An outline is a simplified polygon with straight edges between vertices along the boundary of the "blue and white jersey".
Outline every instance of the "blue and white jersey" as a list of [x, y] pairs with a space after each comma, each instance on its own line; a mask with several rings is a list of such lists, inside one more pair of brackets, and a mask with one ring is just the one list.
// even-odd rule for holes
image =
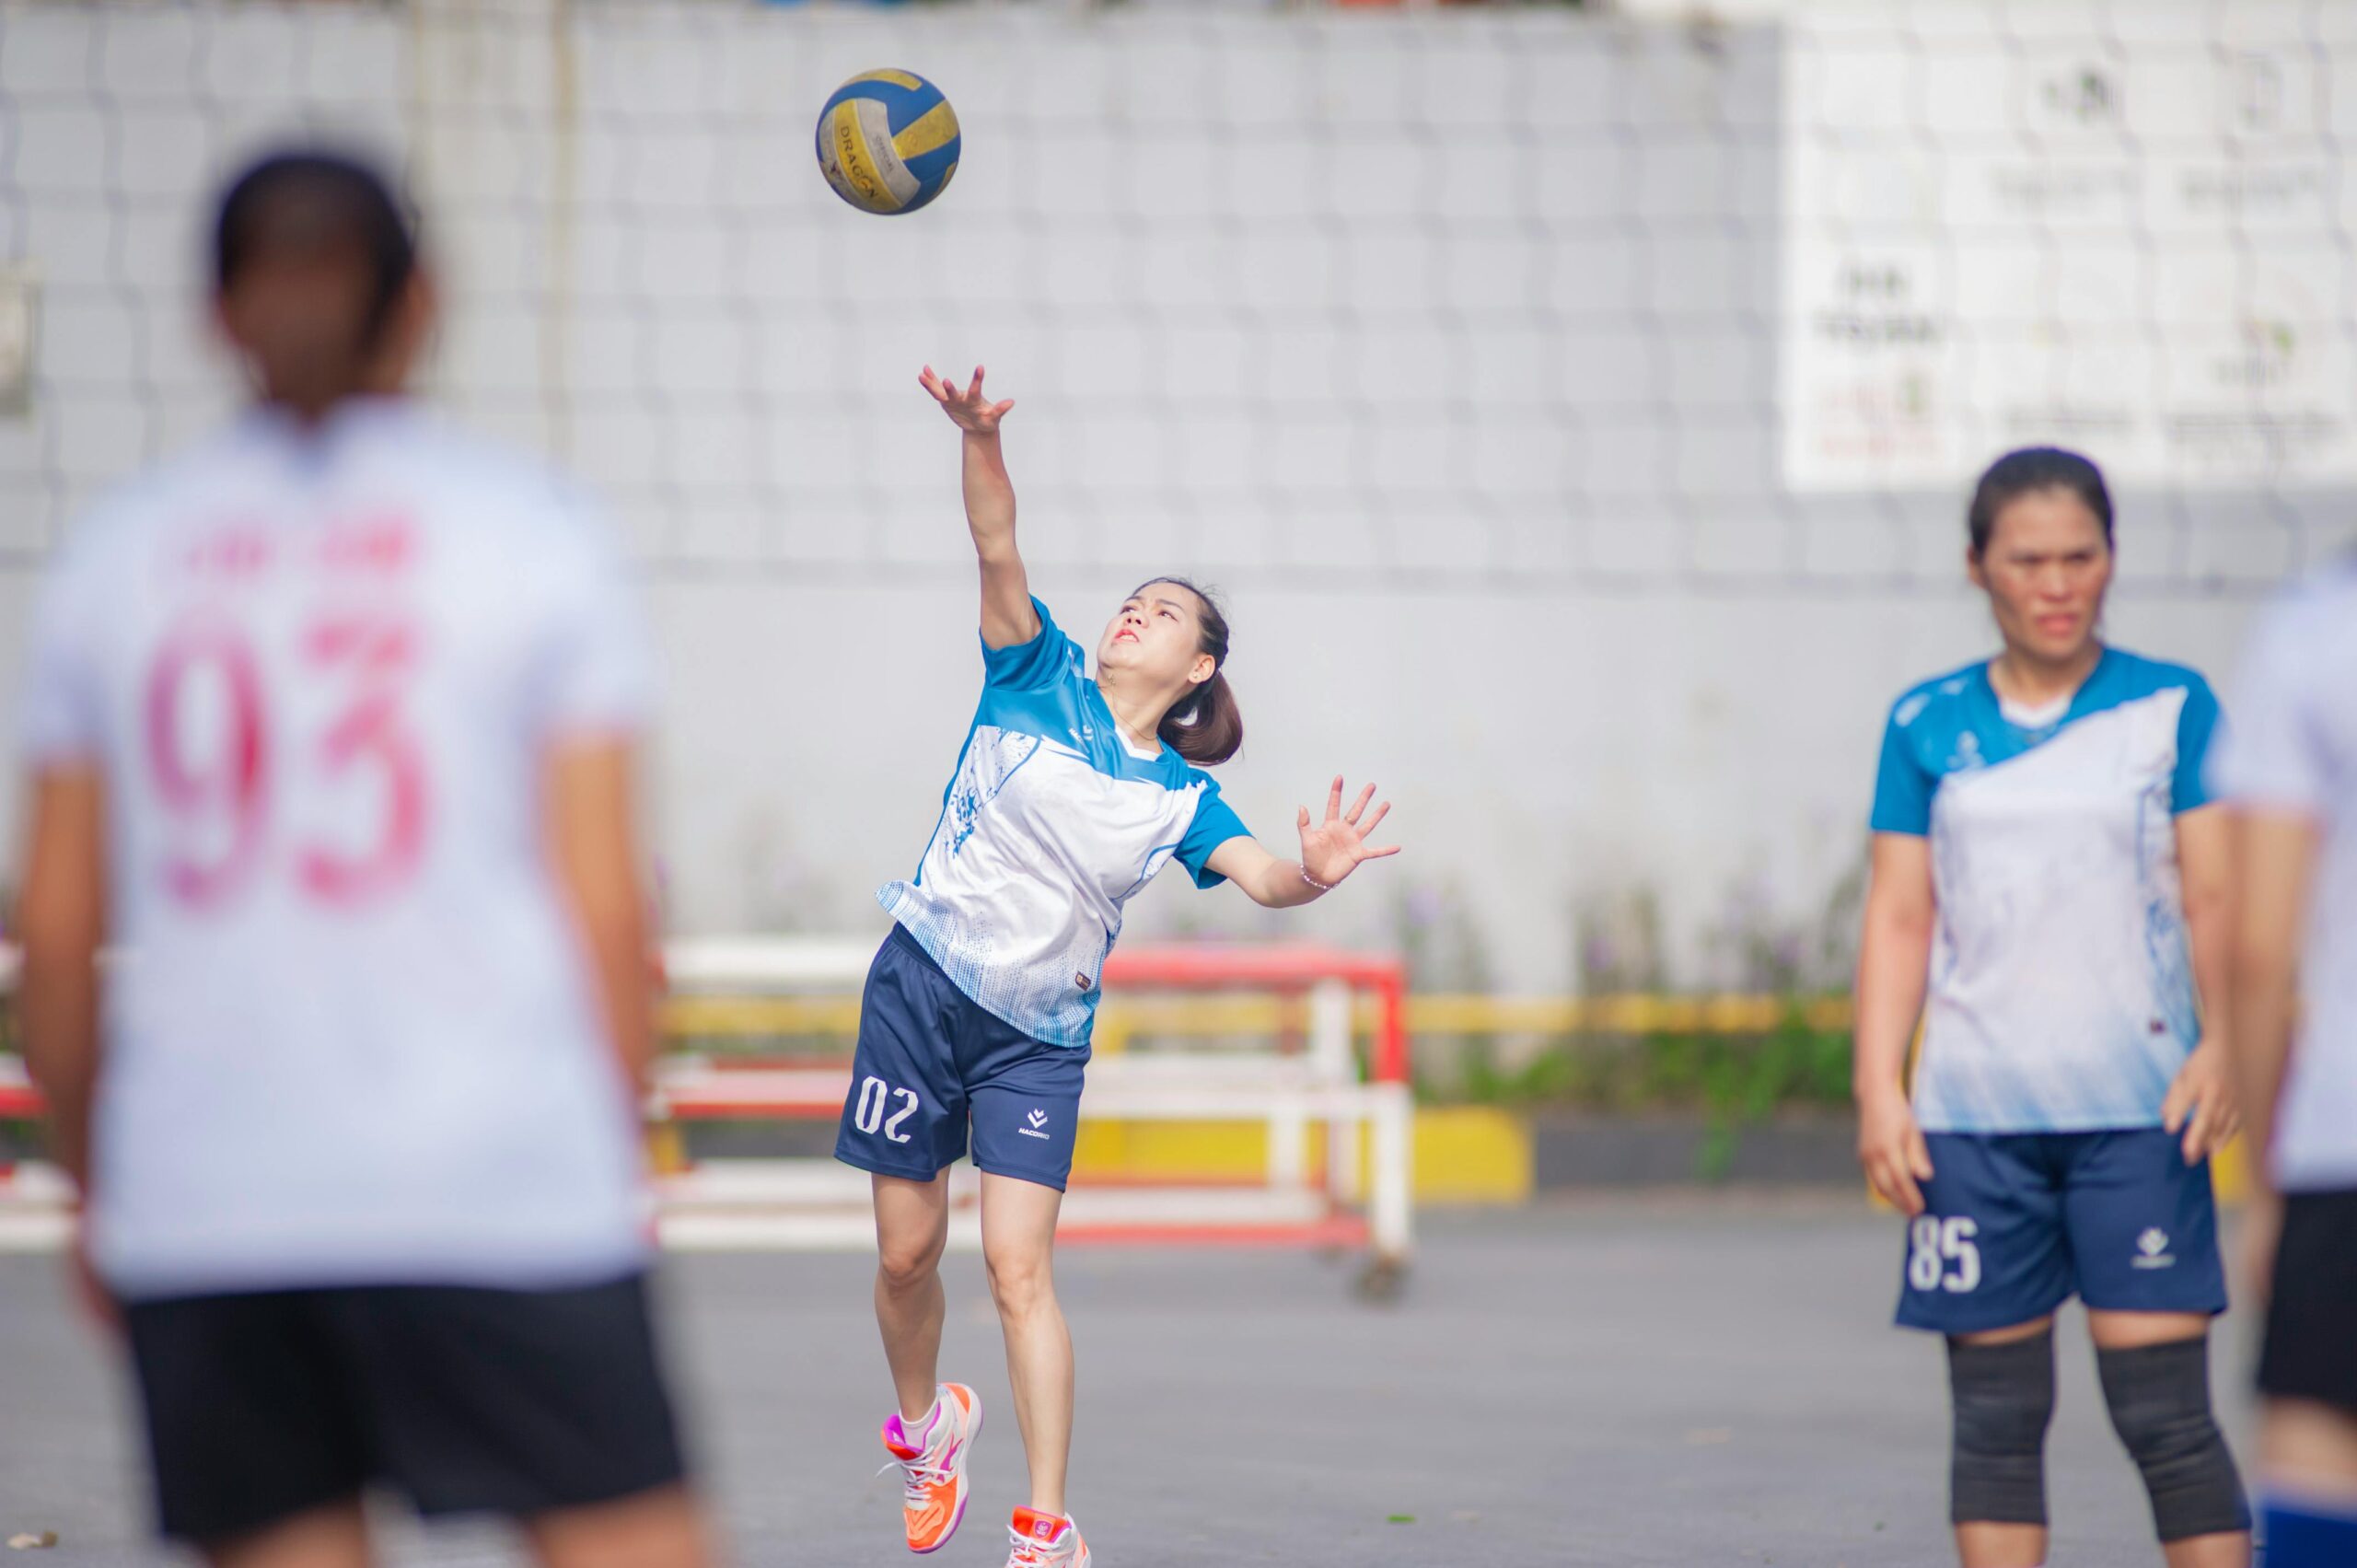
[[1221, 844], [1248, 833], [1211, 779], [1163, 743], [1151, 752], [1129, 744], [1086, 668], [1085, 653], [1034, 599], [1041, 630], [1029, 643], [984, 651], [985, 688], [938, 823], [912, 880], [888, 883], [878, 900], [975, 1003], [1045, 1043], [1074, 1048], [1089, 1043], [1105, 958], [1118, 936], [1125, 903], [1174, 857], [1206, 889], [1225, 880], [1205, 865]]
[[2031, 714], [2002, 703], [1981, 664], [1920, 684], [1896, 703], [1886, 731], [1872, 819], [1874, 830], [1930, 837], [1937, 912], [1923, 1044], [1914, 1086], [1916, 1116], [1927, 1132], [2061, 1132], [2158, 1126], [2167, 1089], [2200, 1034], [2173, 830], [2175, 815], [2209, 803], [2201, 769], [2219, 711], [2206, 681], [2192, 670], [2109, 648], [2068, 703]]

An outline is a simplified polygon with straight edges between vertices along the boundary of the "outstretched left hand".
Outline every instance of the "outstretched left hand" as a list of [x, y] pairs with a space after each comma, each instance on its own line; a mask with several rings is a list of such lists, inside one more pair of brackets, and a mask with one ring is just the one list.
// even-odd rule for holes
[[1346, 814], [1341, 808], [1344, 779], [1339, 775], [1333, 780], [1323, 822], [1313, 825], [1310, 810], [1305, 806], [1298, 814], [1302, 867], [1316, 883], [1329, 888], [1341, 882], [1360, 863], [1398, 854], [1400, 846], [1370, 847], [1365, 841], [1390, 809], [1387, 800], [1366, 813], [1376, 791], [1373, 784], [1366, 786]]

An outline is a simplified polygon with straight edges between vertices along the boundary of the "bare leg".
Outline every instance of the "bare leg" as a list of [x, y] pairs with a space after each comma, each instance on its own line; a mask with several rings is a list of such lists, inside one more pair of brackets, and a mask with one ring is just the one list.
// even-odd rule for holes
[[1031, 1508], [1060, 1516], [1064, 1513], [1064, 1490], [1072, 1429], [1074, 1373], [1071, 1339], [1052, 1287], [1052, 1246], [1062, 1193], [1053, 1188], [986, 1172], [982, 1175], [982, 1230], [990, 1285], [1002, 1319], [1011, 1384], [1029, 1469]]
[[[2049, 1533], [2045, 1527], [2026, 1524], [1979, 1521], [1957, 1524], [1954, 1528], [1961, 1568], [2039, 1568], [2046, 1562]], [[1956, 1337], [1959, 1342], [1968, 1345], [2000, 1345], [2028, 1340], [2049, 1330], [2054, 1320], [2050, 1316], [2020, 1325]]]
[[207, 1544], [202, 1554], [214, 1568], [367, 1568], [371, 1557], [362, 1502], [355, 1496], [303, 1513], [230, 1541]]
[[1960, 1523], [1954, 1527], [1962, 1568], [2042, 1568], [2046, 1562], [2048, 1532], [2045, 1527], [2030, 1525], [1988, 1522]]
[[610, 1503], [552, 1512], [525, 1522], [534, 1557], [546, 1568], [703, 1568], [713, 1560], [702, 1519], [691, 1493], [682, 1486], [669, 1486]]
[[875, 1174], [873, 1187], [878, 1246], [878, 1269], [875, 1291], [876, 1312], [901, 1414], [909, 1423], [922, 1419], [933, 1406], [937, 1382], [937, 1361], [946, 1306], [937, 1269], [946, 1240], [948, 1182], [939, 1177], [926, 1182]]
[[[2091, 1336], [2099, 1350], [2128, 1350], [2207, 1338], [2212, 1319], [2205, 1314], [2089, 1310], [2088, 1318]], [[2250, 1534], [2234, 1530], [2192, 1537], [2165, 1544], [2163, 1552], [2167, 1568], [2247, 1568], [2253, 1559]]]
[[2266, 1401], [2261, 1430], [2261, 1468], [2268, 1481], [2318, 1503], [2344, 1510], [2357, 1510], [2357, 1415], [2320, 1402], [2276, 1398]]
[[2204, 1338], [2209, 1334], [2211, 1318], [2198, 1313], [2089, 1310], [2087, 1317], [2091, 1337], [2098, 1349], [2125, 1350]]

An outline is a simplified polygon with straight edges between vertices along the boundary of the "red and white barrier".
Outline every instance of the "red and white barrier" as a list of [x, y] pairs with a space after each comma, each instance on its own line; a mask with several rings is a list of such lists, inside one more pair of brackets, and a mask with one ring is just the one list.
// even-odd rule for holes
[[[1379, 1294], [1396, 1283], [1412, 1250], [1412, 1116], [1402, 968], [1397, 961], [1314, 946], [1169, 946], [1117, 950], [1104, 970], [1108, 993], [1245, 991], [1303, 997], [1306, 1025], [1299, 1049], [1135, 1049], [1100, 1053], [1090, 1063], [1083, 1121], [1260, 1122], [1268, 1128], [1268, 1164], [1262, 1181], [1076, 1182], [1064, 1205], [1059, 1237], [1069, 1244], [1254, 1245], [1367, 1249], [1366, 1288]], [[764, 1160], [713, 1159], [657, 1177], [657, 1218], [666, 1246], [701, 1249], [865, 1249], [874, 1245], [865, 1175], [829, 1160]], [[835, 1120], [850, 1089], [849, 1061], [781, 1063], [676, 1054], [661, 1060], [648, 1099], [655, 1121]], [[666, 978], [675, 993], [734, 997], [857, 994], [874, 952], [870, 940], [718, 936], [675, 941], [665, 947]], [[33, 1164], [0, 1171], [0, 1249], [57, 1246], [68, 1234], [68, 1190], [54, 1172]], [[952, 1173], [952, 1246], [979, 1247], [977, 1178], [963, 1165]], [[38, 1117], [41, 1100], [15, 1060], [0, 1057], [0, 1119]], [[1370, 999], [1376, 1023], [1364, 1072], [1353, 1042], [1354, 999]], [[1324, 1169], [1309, 1169], [1310, 1126], [1327, 1129]]]
[[[1412, 1102], [1404, 1018], [1404, 972], [1396, 961], [1313, 946], [1184, 946], [1118, 949], [1104, 969], [1107, 993], [1252, 991], [1306, 997], [1307, 1020], [1303, 1050], [1133, 1050], [1098, 1054], [1089, 1064], [1083, 1121], [1256, 1121], [1268, 1127], [1269, 1164], [1261, 1183], [1173, 1181], [1146, 1185], [1076, 1181], [1064, 1204], [1060, 1237], [1066, 1242], [1365, 1247], [1370, 1255], [1367, 1287], [1380, 1292], [1398, 1278], [1412, 1249]], [[830, 1162], [713, 1160], [663, 1179], [662, 1229], [667, 1244], [691, 1248], [785, 1247], [864, 1249], [873, 1245], [865, 1175]], [[667, 1058], [651, 1094], [653, 1114], [669, 1120], [835, 1120], [852, 1086], [847, 1063], [761, 1063], [691, 1056]], [[827, 940], [726, 938], [680, 941], [666, 950], [674, 992], [747, 996], [856, 992], [873, 955], [872, 946]], [[952, 1173], [952, 1246], [980, 1245], [972, 1172]], [[1352, 1038], [1354, 993], [1372, 999], [1377, 1025], [1364, 1074]], [[1326, 1168], [1308, 1170], [1309, 1127], [1326, 1126]], [[1369, 1177], [1361, 1191], [1362, 1138]]]

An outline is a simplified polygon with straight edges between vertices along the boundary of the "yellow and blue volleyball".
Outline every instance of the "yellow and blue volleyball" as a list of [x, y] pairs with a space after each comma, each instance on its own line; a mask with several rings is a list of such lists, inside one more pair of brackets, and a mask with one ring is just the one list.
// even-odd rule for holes
[[885, 215], [906, 214], [927, 205], [946, 187], [957, 168], [960, 148], [959, 126], [951, 106], [936, 87], [912, 73], [889, 69], [868, 72], [845, 82], [827, 101], [819, 117], [816, 143], [819, 164], [829, 183], [844, 201], [867, 213]]

